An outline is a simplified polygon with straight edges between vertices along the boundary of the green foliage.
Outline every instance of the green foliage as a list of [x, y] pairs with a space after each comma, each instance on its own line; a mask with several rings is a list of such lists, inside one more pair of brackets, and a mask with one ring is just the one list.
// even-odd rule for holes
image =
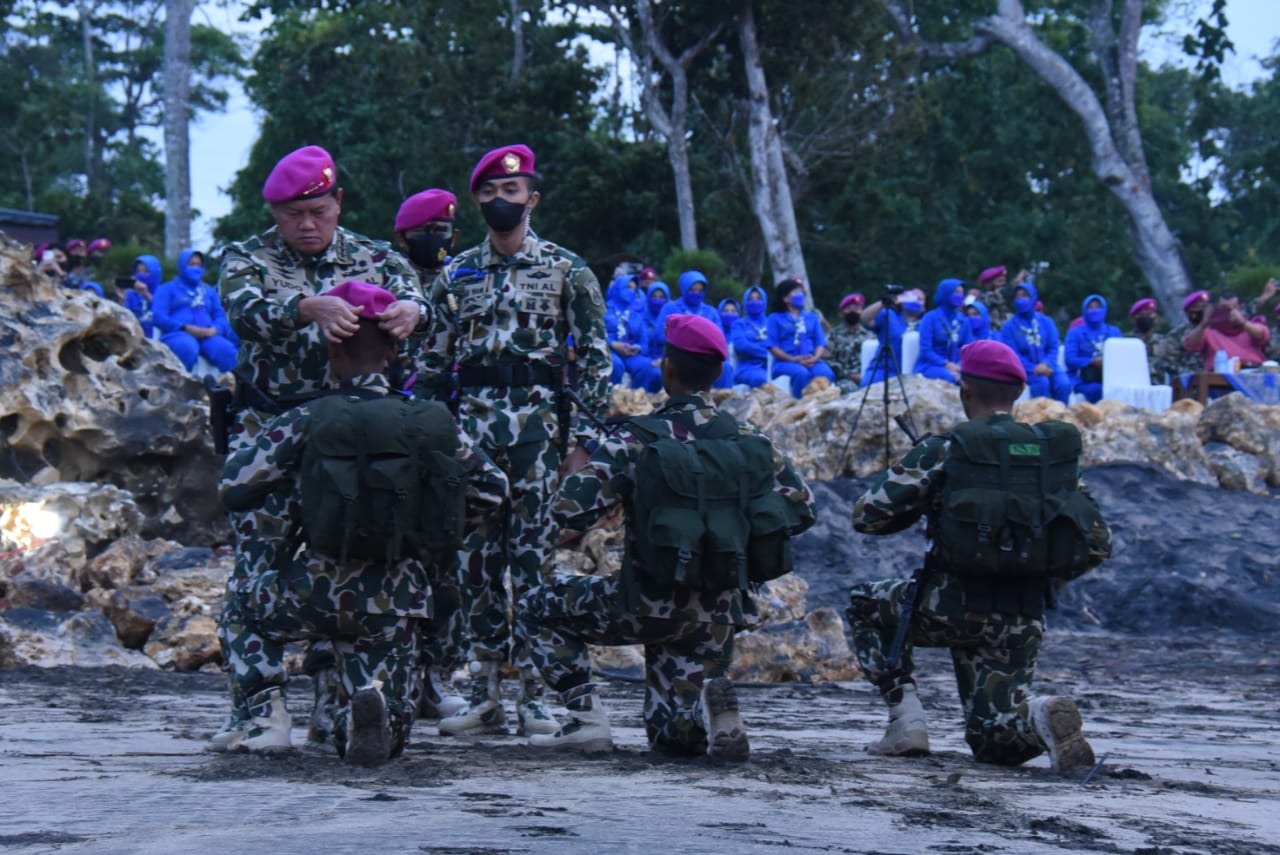
[[1273, 263], [1243, 266], [1231, 271], [1226, 278], [1226, 286], [1240, 294], [1243, 299], [1257, 298], [1261, 293], [1268, 280], [1273, 278], [1280, 279], [1280, 264]]
[[[108, 236], [118, 242], [160, 243], [163, 232], [161, 151], [145, 132], [162, 124], [163, 1], [159, 0], [127, 0], [90, 4], [89, 30], [92, 63], [86, 53], [82, 23], [75, 4], [50, 4], [21, 0], [3, 6], [6, 31], [0, 66], [0, 151], [4, 151], [12, 168], [0, 171], [0, 205], [58, 214], [64, 235]], [[204, 24], [192, 25], [192, 109], [215, 110], [225, 106], [226, 94], [217, 83], [237, 73], [240, 51], [232, 37]]]

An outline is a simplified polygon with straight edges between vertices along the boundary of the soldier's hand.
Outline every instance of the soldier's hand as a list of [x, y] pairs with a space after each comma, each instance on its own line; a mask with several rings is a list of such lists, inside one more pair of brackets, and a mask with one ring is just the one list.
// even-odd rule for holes
[[337, 344], [354, 334], [358, 328], [358, 307], [354, 306], [341, 297], [321, 296], [306, 297], [298, 304], [298, 319], [303, 324], [316, 323], [327, 341]]
[[405, 339], [414, 331], [421, 317], [421, 310], [416, 302], [409, 300], [397, 300], [382, 313], [375, 316], [379, 323], [380, 328], [401, 340]]
[[1266, 283], [1262, 292], [1260, 299], [1263, 303], [1269, 300], [1276, 294], [1280, 284], [1275, 278], [1269, 278]]

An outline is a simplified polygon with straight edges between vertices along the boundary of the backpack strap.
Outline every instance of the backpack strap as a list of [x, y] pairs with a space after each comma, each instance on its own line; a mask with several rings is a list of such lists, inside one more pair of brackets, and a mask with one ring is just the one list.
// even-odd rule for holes
[[1033, 538], [1040, 539], [1044, 537], [1046, 521], [1045, 498], [1049, 495], [1050, 489], [1050, 436], [1038, 423], [1030, 426], [1034, 434], [1040, 442], [1041, 451], [1040, 458], [1040, 487], [1041, 499], [1037, 522], [1033, 529]]

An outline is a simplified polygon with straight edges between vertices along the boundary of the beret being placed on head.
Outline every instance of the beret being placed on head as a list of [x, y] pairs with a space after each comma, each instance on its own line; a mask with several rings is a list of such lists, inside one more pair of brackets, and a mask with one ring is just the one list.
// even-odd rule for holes
[[1155, 300], [1151, 298], [1145, 298], [1137, 301], [1132, 305], [1129, 311], [1130, 317], [1146, 309], [1157, 310], [1157, 304]]
[[1004, 266], [994, 266], [983, 270], [979, 275], [978, 280], [980, 285], [999, 276], [1007, 274], [1007, 268]]
[[727, 346], [721, 326], [701, 316], [685, 314], [678, 314], [669, 316], [665, 331], [667, 344], [692, 353], [714, 355], [723, 360], [728, 358]]
[[839, 305], [838, 310], [842, 312], [851, 305], [865, 305], [865, 297], [859, 293], [851, 293], [842, 298]]
[[348, 280], [326, 292], [321, 296], [338, 297], [355, 306], [362, 307], [356, 312], [362, 317], [372, 318], [387, 310], [397, 299], [392, 293], [381, 287], [362, 281]]
[[262, 196], [270, 204], [279, 204], [290, 201], [310, 198], [324, 194], [334, 187], [336, 180], [336, 171], [333, 160], [329, 153], [319, 146], [306, 146], [290, 153], [281, 159], [272, 170], [263, 186]]
[[533, 151], [523, 144], [505, 146], [492, 150], [481, 157], [474, 169], [470, 181], [470, 192], [475, 192], [479, 184], [486, 180], [522, 176], [534, 176], [536, 161]]
[[1025, 369], [1016, 353], [1006, 344], [993, 340], [979, 340], [964, 346], [961, 350], [960, 367], [961, 373], [969, 376], [1007, 383], [1024, 383], [1026, 379]]
[[89, 253], [98, 252], [104, 252], [110, 249], [112, 245], [111, 241], [106, 238], [99, 238], [94, 240], [89, 244], [88, 249]]
[[406, 231], [420, 227], [433, 220], [451, 220], [455, 218], [457, 203], [456, 197], [450, 191], [432, 188], [415, 194], [404, 201], [400, 207], [395, 219], [394, 231]]
[[1185, 298], [1182, 304], [1182, 308], [1185, 312], [1192, 304], [1200, 300], [1211, 301], [1211, 296], [1209, 292], [1205, 290], [1201, 290], [1192, 293]]

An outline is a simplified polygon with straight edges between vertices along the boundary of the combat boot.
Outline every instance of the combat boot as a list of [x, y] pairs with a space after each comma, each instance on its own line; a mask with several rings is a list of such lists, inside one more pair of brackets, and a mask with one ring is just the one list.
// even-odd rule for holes
[[389, 760], [391, 753], [391, 734], [387, 714], [386, 703], [379, 684], [357, 690], [352, 697], [346, 724], [345, 740], [339, 740], [339, 749], [346, 763], [369, 767], [381, 765]]
[[243, 737], [248, 720], [243, 713], [237, 710], [232, 713], [227, 723], [206, 742], [205, 750], [212, 752], [226, 752], [232, 744]]
[[749, 742], [745, 727], [741, 718], [735, 688], [731, 680], [722, 677], [705, 681], [701, 691], [700, 706], [708, 744], [707, 753], [710, 757], [723, 760], [741, 762], [747, 760], [749, 755]]
[[542, 702], [543, 684], [533, 669], [526, 669], [521, 671], [521, 688], [516, 707], [518, 726], [518, 735], [531, 736], [538, 734], [548, 735], [556, 733], [560, 728], [559, 723]]
[[613, 745], [607, 714], [593, 684], [588, 683], [561, 693], [560, 698], [568, 711], [568, 720], [551, 733], [535, 732], [529, 735], [529, 744], [535, 747], [589, 753], [600, 753], [612, 751]]
[[441, 670], [432, 666], [423, 670], [421, 692], [417, 712], [418, 718], [429, 718], [444, 719], [454, 715], [468, 706], [467, 700], [454, 693], [450, 684]]
[[889, 705], [890, 721], [883, 738], [866, 746], [866, 750], [870, 753], [885, 756], [915, 756], [930, 754], [926, 717], [914, 683], [906, 683], [891, 690], [885, 697]]
[[307, 745], [309, 749], [332, 753], [332, 738], [335, 729], [334, 712], [337, 708], [340, 680], [336, 668], [326, 667], [311, 673], [314, 692], [314, 702], [308, 726]]
[[1028, 716], [1034, 732], [1040, 739], [1049, 755], [1050, 767], [1054, 772], [1067, 773], [1092, 767], [1095, 762], [1094, 752], [1082, 734], [1082, 720], [1076, 703], [1070, 698], [1062, 696], [1032, 698], [1028, 703]]
[[292, 721], [286, 707], [282, 687], [271, 687], [247, 698], [249, 718], [239, 737], [229, 742], [226, 751], [272, 752], [292, 749], [291, 734]]
[[500, 661], [472, 661], [469, 666], [472, 676], [472, 687], [467, 707], [447, 718], [441, 719], [438, 730], [441, 735], [458, 735], [488, 732], [505, 732], [505, 714], [501, 703], [500, 686]]

